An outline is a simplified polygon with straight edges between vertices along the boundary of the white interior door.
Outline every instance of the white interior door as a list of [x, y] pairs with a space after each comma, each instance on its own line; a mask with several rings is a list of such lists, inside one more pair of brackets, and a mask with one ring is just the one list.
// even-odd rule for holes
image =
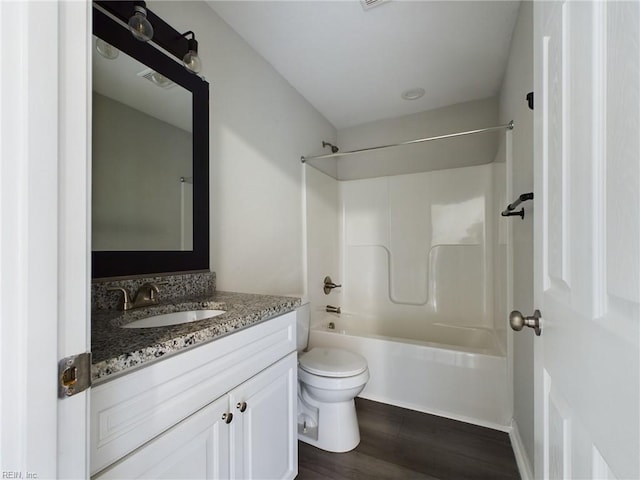
[[535, 104], [535, 301], [542, 314], [542, 336], [535, 339], [536, 413], [535, 476], [541, 478], [640, 478], [639, 412], [640, 198], [640, 2], [560, 2], [536, 2], [534, 9]]
[[89, 103], [90, 85], [90, 2], [0, 2], [0, 381], [0, 469], [4, 478], [84, 478], [88, 477], [87, 392], [62, 400], [57, 399], [57, 372], [58, 358], [87, 351], [89, 346], [89, 268], [88, 213], [89, 197], [88, 168], [90, 129]]
[[[91, 231], [91, 135], [92, 9], [92, 3], [64, 0], [53, 3], [58, 9], [57, 34], [58, 42], [58, 83], [57, 126], [58, 144], [57, 254], [57, 349], [58, 359], [90, 351], [91, 347], [90, 337]], [[89, 478], [89, 389], [70, 397], [57, 400], [57, 478]], [[43, 215], [50, 215], [45, 208]], [[32, 2], [38, 8], [39, 2]]]

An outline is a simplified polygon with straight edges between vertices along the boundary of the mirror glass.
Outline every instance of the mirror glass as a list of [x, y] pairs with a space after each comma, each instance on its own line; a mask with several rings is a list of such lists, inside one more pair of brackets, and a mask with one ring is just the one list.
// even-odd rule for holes
[[193, 249], [193, 163], [192, 92], [94, 36], [93, 41], [93, 109], [92, 140], [92, 250], [97, 251], [189, 251]]

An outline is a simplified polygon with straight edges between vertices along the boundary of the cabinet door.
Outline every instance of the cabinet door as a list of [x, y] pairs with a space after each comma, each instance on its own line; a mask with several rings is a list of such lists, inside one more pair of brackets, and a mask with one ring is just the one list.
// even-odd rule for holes
[[228, 412], [228, 397], [224, 396], [187, 418], [156, 438], [97, 475], [93, 479], [111, 479], [134, 478], [165, 479], [228, 479], [230, 475], [230, 427], [223, 419], [223, 415]]
[[238, 387], [230, 393], [231, 410], [234, 414], [231, 433], [232, 437], [232, 479], [293, 479], [297, 474], [297, 436], [296, 427], [297, 369], [297, 356], [294, 352]]

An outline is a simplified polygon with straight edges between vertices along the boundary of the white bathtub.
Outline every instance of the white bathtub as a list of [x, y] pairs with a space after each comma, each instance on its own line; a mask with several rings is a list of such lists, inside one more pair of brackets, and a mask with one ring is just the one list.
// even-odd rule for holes
[[[426, 324], [416, 329], [416, 322], [387, 321], [350, 314], [328, 315], [310, 329], [309, 347], [339, 347], [360, 353], [367, 359], [371, 377], [360, 397], [506, 431], [512, 416], [507, 386], [507, 361], [493, 332], [485, 329], [449, 326], [440, 324]], [[335, 329], [327, 328], [330, 322], [334, 323]]]

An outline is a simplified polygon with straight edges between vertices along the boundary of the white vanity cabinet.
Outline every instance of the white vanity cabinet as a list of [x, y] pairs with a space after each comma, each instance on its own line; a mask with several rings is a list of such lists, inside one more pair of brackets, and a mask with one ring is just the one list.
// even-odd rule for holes
[[289, 479], [297, 475], [297, 435], [295, 422], [297, 357], [295, 351], [295, 311], [219, 339], [92, 388], [91, 411], [91, 464], [93, 479], [128, 478]]

